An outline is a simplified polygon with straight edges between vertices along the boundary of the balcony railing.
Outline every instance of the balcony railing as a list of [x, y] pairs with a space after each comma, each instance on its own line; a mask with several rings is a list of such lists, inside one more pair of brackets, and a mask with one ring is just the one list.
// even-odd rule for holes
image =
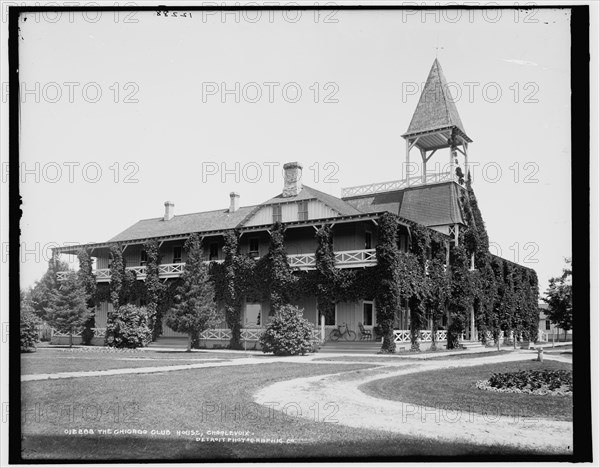
[[[335, 266], [338, 268], [354, 268], [375, 266], [377, 262], [375, 249], [364, 249], [362, 250], [340, 251], [335, 253]], [[316, 262], [315, 253], [303, 254], [288, 255], [288, 260], [291, 267], [295, 269], [304, 270], [314, 270], [316, 267]], [[163, 264], [159, 265], [159, 278], [173, 278], [181, 276], [185, 267], [185, 263], [175, 263], [171, 264]], [[97, 269], [92, 272], [96, 277], [96, 282], [110, 282], [111, 273], [109, 269]], [[125, 269], [135, 271], [137, 280], [145, 280], [147, 270], [147, 266], [132, 266]], [[57, 272], [57, 277], [58, 281], [64, 281], [69, 273], [69, 271]], [[212, 260], [219, 263], [223, 262], [223, 260]]]
[[454, 180], [454, 176], [449, 172], [442, 172], [440, 173], [431, 173], [426, 175], [424, 180], [421, 175], [408, 178], [408, 181], [405, 179], [393, 181], [356, 186], [352, 187], [342, 188], [342, 197], [348, 197], [378, 193], [399, 190], [415, 186], [431, 184], [450, 181]]
[[[377, 262], [375, 249], [364, 249], [360, 250], [344, 251], [335, 252], [335, 266], [338, 268], [355, 268], [369, 266], [374, 266]], [[288, 260], [291, 267], [302, 270], [311, 270], [316, 268], [316, 258], [314, 253], [302, 254], [288, 255]]]

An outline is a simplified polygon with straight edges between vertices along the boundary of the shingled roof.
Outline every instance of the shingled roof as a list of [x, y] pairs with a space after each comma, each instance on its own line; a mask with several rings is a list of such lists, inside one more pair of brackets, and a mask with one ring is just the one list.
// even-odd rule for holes
[[447, 82], [437, 58], [436, 57], [432, 66], [407, 132], [403, 135], [404, 137], [416, 134], [454, 127], [458, 128], [462, 133], [466, 135], [464, 128], [455, 104], [452, 99], [448, 90]]
[[465, 224], [459, 199], [459, 188], [454, 181], [440, 184], [420, 186], [394, 191], [355, 197], [345, 198], [344, 201], [352, 205], [359, 210], [366, 213], [387, 211], [397, 214], [403, 218], [429, 227], [460, 223]]
[[169, 236], [196, 232], [219, 231], [223, 231], [237, 227], [256, 206], [241, 207], [232, 213], [225, 209], [181, 215], [177, 215], [168, 221], [164, 221], [162, 217], [158, 218], [140, 220], [122, 232], [110, 239], [109, 242], [117, 242], [165, 236]]
[[316, 199], [327, 205], [342, 216], [359, 215], [363, 213], [348, 203], [332, 195], [325, 193], [304, 185], [300, 193], [296, 197], [285, 198], [280, 194], [259, 205], [241, 207], [233, 213], [226, 209], [180, 215], [176, 215], [168, 221], [164, 221], [162, 217], [140, 220], [109, 240], [108, 242], [120, 242], [157, 237], [170, 236], [195, 232], [224, 231], [243, 226], [245, 222], [253, 216], [261, 207], [285, 202]]

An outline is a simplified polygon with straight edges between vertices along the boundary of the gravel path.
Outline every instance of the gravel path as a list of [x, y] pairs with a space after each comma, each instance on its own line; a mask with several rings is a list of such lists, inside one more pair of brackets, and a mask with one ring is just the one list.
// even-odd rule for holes
[[[358, 389], [359, 385], [379, 379], [438, 369], [457, 368], [457, 372], [463, 367], [500, 362], [531, 360], [535, 353], [523, 351], [503, 355], [456, 360], [414, 361], [382, 366], [374, 369], [296, 379], [276, 383], [258, 391], [253, 397], [257, 403], [270, 406], [277, 402], [281, 409], [287, 404], [299, 417], [315, 420], [315, 408], [321, 408], [320, 421], [343, 424], [352, 427], [388, 431], [405, 435], [431, 438], [449, 441], [458, 441], [482, 445], [502, 445], [541, 450], [556, 453], [572, 453], [573, 441], [572, 422], [501, 416], [491, 409], [488, 415], [467, 411], [453, 411], [443, 408], [436, 408], [380, 399], [367, 395]], [[544, 357], [549, 360], [559, 360], [549, 356]]]

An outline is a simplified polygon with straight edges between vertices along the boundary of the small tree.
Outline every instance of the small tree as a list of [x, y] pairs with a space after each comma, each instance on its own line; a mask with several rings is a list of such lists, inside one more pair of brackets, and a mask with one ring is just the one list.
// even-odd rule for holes
[[295, 306], [287, 304], [282, 306], [277, 310], [275, 315], [267, 326], [265, 331], [261, 336], [259, 340], [263, 353], [273, 353], [277, 356], [284, 356], [301, 354], [303, 355], [311, 349], [312, 327], [309, 321], [303, 318], [302, 311]]
[[20, 348], [21, 352], [35, 352], [36, 344], [39, 340], [38, 326], [40, 325], [41, 321], [35, 313], [30, 300], [31, 295], [30, 291], [25, 291], [21, 290], [20, 328]]
[[178, 288], [175, 305], [167, 315], [167, 325], [175, 331], [189, 334], [189, 339], [187, 351], [191, 350], [194, 337], [208, 328], [213, 327], [222, 320], [216, 309], [214, 286], [210, 280], [208, 267], [203, 261], [203, 252], [201, 240], [199, 234], [193, 234], [187, 241], [185, 246], [188, 256], [182, 276], [182, 285]]
[[49, 303], [45, 310], [46, 314], [46, 319], [52, 327], [62, 332], [68, 332], [70, 337], [70, 346], [72, 346], [74, 330], [80, 328], [89, 318], [91, 314], [87, 304], [88, 297], [84, 287], [81, 283], [76, 272], [72, 272], [67, 275], [66, 279], [62, 281], [58, 289], [51, 292], [50, 295]]
[[559, 277], [549, 279], [549, 287], [546, 293], [547, 297], [542, 299], [548, 304], [548, 310], [547, 315], [551, 322], [557, 325], [565, 331], [565, 340], [568, 332], [573, 327], [572, 304], [572, 277], [571, 258], [565, 259], [566, 265], [563, 269], [563, 274]]

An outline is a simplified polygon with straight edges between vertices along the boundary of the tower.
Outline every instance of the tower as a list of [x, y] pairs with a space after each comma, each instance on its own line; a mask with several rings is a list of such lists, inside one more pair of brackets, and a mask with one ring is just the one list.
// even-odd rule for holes
[[[408, 129], [402, 136], [406, 141], [406, 156], [405, 183], [407, 187], [414, 184], [423, 184], [447, 181], [455, 181], [462, 184], [467, 176], [468, 166], [468, 144], [473, 141], [466, 134], [455, 104], [450, 95], [447, 82], [437, 58], [435, 58]], [[445, 166], [449, 170], [431, 174], [427, 174], [427, 163], [437, 151], [449, 147], [449, 163]], [[415, 147], [419, 150], [422, 160], [422, 173], [417, 181], [411, 181], [410, 160], [410, 151]], [[464, 156], [464, 166], [459, 165], [458, 152]]]

